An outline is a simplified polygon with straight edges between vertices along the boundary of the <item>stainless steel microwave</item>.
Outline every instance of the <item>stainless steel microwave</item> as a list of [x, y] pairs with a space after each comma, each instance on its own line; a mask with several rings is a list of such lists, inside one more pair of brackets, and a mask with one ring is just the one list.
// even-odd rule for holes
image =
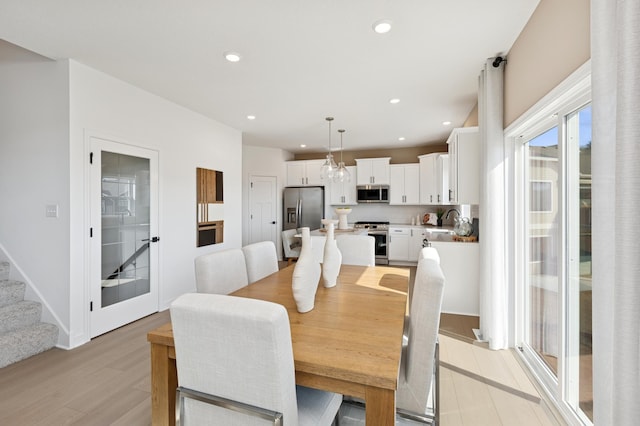
[[357, 186], [357, 203], [389, 203], [389, 187], [385, 185], [374, 186], [369, 185]]

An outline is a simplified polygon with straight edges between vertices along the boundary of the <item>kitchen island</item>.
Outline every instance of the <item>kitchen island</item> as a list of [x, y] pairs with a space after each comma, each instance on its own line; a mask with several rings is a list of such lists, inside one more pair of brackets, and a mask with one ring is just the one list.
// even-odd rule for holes
[[446, 313], [475, 316], [479, 316], [479, 285], [480, 263], [480, 246], [477, 241], [471, 242], [454, 241], [453, 227], [436, 227], [428, 225], [389, 225], [389, 265], [416, 265], [418, 254], [423, 245], [425, 238], [439, 253], [441, 267], [445, 277], [445, 286], [442, 305], [442, 312]]

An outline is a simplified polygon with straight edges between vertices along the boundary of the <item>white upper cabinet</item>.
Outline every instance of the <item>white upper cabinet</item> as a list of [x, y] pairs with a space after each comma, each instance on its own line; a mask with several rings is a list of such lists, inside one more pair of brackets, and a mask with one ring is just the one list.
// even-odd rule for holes
[[480, 200], [480, 144], [478, 127], [466, 127], [464, 128], [458, 128], [453, 130], [447, 142], [449, 149], [449, 184], [450, 188], [449, 197], [450, 204], [479, 204]]
[[420, 197], [419, 204], [448, 204], [449, 200], [449, 154], [433, 153], [419, 156], [420, 164]]
[[287, 181], [286, 186], [322, 186], [327, 183], [321, 178], [321, 168], [325, 161], [326, 160], [302, 160], [300, 161], [286, 161], [287, 175]]
[[420, 193], [419, 189], [420, 179], [420, 166], [417, 164], [395, 164], [389, 166], [389, 173], [390, 177], [389, 182], [390, 200], [390, 204], [394, 205], [418, 205], [420, 200]]
[[356, 159], [357, 173], [357, 185], [389, 185], [389, 169], [390, 157], [384, 158]]
[[356, 177], [356, 166], [348, 166], [345, 168], [349, 171], [351, 178], [349, 182], [332, 182], [330, 186], [331, 205], [339, 205], [352, 206], [357, 204]]

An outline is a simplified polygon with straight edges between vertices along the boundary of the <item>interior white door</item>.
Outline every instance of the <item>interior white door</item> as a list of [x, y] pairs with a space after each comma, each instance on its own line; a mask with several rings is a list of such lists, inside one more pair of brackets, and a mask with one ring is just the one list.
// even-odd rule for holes
[[158, 161], [158, 152], [96, 137], [90, 137], [90, 209], [91, 223], [89, 244], [90, 248], [90, 336], [94, 337], [158, 311]]
[[263, 241], [273, 241], [277, 246], [277, 208], [276, 177], [272, 176], [250, 176], [250, 190], [249, 194], [250, 200], [250, 209], [249, 213], [250, 227], [250, 234], [249, 243], [253, 243]]

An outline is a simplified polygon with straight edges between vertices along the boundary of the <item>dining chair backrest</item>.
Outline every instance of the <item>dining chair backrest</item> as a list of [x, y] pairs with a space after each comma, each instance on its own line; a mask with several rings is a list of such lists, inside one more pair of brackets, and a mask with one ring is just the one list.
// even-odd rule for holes
[[436, 248], [432, 247], [425, 247], [419, 251], [419, 259], [427, 258], [436, 261], [439, 265], [440, 263], [440, 257], [438, 252]]
[[278, 271], [278, 262], [275, 244], [271, 241], [263, 241], [243, 246], [242, 250], [244, 254], [247, 272], [247, 275], [249, 283], [253, 283], [273, 273]]
[[[296, 388], [292, 344], [288, 314], [282, 305], [260, 300], [212, 294], [199, 294], [193, 293], [180, 296], [172, 304], [170, 310], [175, 346], [179, 390], [177, 397], [181, 424], [192, 425], [208, 424], [221, 425], [237, 424], [248, 425], [258, 424], [259, 419], [228, 408], [244, 404], [241, 408], [248, 411], [265, 410], [281, 414], [283, 423], [291, 425], [308, 424], [308, 418], [321, 419], [327, 426], [335, 416], [341, 404], [341, 395], [302, 387]], [[194, 390], [206, 401], [214, 401], [209, 404], [187, 397]], [[222, 397], [228, 405], [222, 407], [213, 404]], [[265, 424], [263, 419], [259, 424]]]
[[319, 263], [323, 263], [324, 255], [324, 247], [326, 240], [326, 235], [312, 235], [311, 237], [312, 251], [314, 260]]
[[338, 248], [342, 254], [342, 264], [348, 265], [371, 266], [375, 266], [375, 239], [373, 236], [365, 235], [339, 235], [336, 239]]
[[248, 279], [245, 258], [242, 249], [238, 248], [205, 254], [197, 257], [195, 261], [196, 289], [200, 293], [228, 294], [248, 284]]
[[414, 413], [425, 414], [431, 388], [435, 364], [435, 358], [440, 316], [445, 279], [438, 261], [434, 256], [435, 248], [422, 248], [419, 258], [410, 308], [408, 334], [408, 345], [404, 348], [402, 356], [396, 402], [397, 408]]
[[282, 231], [282, 236], [283, 248], [284, 256], [289, 259], [295, 259], [299, 257], [301, 249], [301, 239], [294, 236], [299, 232], [295, 229], [290, 229]]

